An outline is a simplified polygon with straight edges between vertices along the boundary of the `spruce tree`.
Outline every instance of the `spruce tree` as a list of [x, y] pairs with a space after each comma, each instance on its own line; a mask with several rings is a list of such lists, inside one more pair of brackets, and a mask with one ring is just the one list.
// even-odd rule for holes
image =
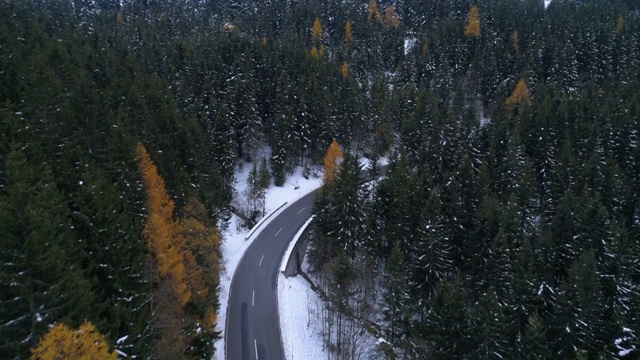
[[471, 315], [470, 336], [470, 343], [472, 347], [470, 353], [479, 359], [486, 359], [507, 358], [511, 353], [508, 339], [502, 332], [506, 323], [502, 307], [493, 289], [489, 288], [480, 298]]
[[330, 235], [335, 238], [340, 249], [352, 258], [355, 257], [360, 247], [365, 234], [363, 227], [365, 217], [366, 197], [362, 166], [354, 155], [346, 152], [333, 181], [329, 186], [334, 189], [331, 193], [332, 201], [332, 206], [329, 210], [333, 224]]
[[410, 308], [408, 306], [408, 281], [404, 256], [399, 247], [394, 245], [388, 260], [385, 273], [383, 277], [384, 295], [385, 306], [383, 312], [384, 317], [388, 325], [386, 331], [387, 335], [386, 337], [391, 343], [395, 343], [401, 340], [404, 332], [404, 324]]
[[452, 256], [449, 242], [450, 236], [445, 225], [445, 221], [442, 211], [442, 206], [438, 194], [434, 191], [431, 195], [424, 212], [420, 217], [420, 223], [416, 235], [415, 248], [409, 252], [411, 259], [409, 263], [412, 281], [415, 285], [414, 291], [423, 310], [422, 315], [427, 304], [434, 295], [436, 288], [441, 281], [451, 276], [454, 271]]
[[524, 334], [519, 353], [522, 359], [531, 360], [542, 360], [551, 358], [551, 353], [546, 335], [544, 324], [538, 314], [534, 313], [529, 319]]
[[428, 339], [432, 342], [433, 348], [433, 358], [438, 359], [463, 358], [469, 354], [469, 321], [467, 305], [467, 297], [459, 274], [455, 278], [443, 280], [436, 289], [435, 295], [429, 303], [431, 309], [427, 315], [424, 325]]
[[84, 240], [75, 238], [70, 221], [70, 215], [64, 195], [58, 190], [50, 168], [43, 164], [42, 159], [32, 158], [29, 162], [22, 147], [13, 146], [4, 163], [3, 187], [0, 191], [0, 233], [3, 239], [0, 245], [2, 259], [0, 263], [0, 316], [4, 324], [0, 332], [3, 339], [3, 354], [8, 358], [26, 358], [29, 350], [51, 325], [59, 321], [64, 321], [75, 326], [89, 314], [89, 307], [95, 296], [82, 271], [82, 262], [87, 255], [76, 247], [77, 242]]

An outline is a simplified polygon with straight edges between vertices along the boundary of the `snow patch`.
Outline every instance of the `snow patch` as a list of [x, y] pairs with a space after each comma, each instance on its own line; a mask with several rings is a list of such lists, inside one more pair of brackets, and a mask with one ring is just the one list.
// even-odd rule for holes
[[407, 55], [416, 44], [417, 42], [417, 38], [413, 37], [414, 38], [405, 38], [404, 41], [404, 54]]
[[126, 341], [129, 336], [130, 335], [126, 335], [120, 338], [116, 341], [116, 344], [120, 344]]
[[322, 301], [303, 278], [299, 276], [287, 278], [280, 272], [278, 279], [278, 301], [282, 340], [285, 355], [285, 359], [324, 359], [328, 357], [320, 334], [322, 330], [319, 326], [322, 322], [321, 312], [322, 306]]

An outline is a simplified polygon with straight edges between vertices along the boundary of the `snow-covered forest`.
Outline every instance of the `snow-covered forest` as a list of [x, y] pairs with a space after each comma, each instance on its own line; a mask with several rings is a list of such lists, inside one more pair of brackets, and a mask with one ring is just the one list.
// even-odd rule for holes
[[[4, 359], [23, 359], [53, 340], [87, 334], [78, 341], [105, 345], [92, 357], [211, 358], [215, 350], [221, 239], [218, 231], [230, 218], [237, 160], [249, 161], [268, 171], [274, 186], [282, 185], [294, 167], [321, 164], [334, 138], [345, 154], [316, 203], [309, 260], [327, 295], [327, 347], [339, 358], [355, 357], [353, 331], [375, 332], [386, 358], [516, 358], [520, 359], [637, 358], [640, 332], [640, 148], [640, 12], [636, 0], [399, 0], [198, 0], [0, 0], [0, 353]], [[364, 182], [359, 157], [390, 157], [385, 176], [373, 182]], [[258, 149], [271, 148], [264, 167]]]

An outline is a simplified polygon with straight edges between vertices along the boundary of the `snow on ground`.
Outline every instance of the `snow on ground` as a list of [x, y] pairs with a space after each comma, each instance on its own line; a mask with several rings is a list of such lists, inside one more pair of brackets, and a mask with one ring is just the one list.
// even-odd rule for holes
[[[220, 307], [216, 331], [221, 331], [221, 339], [215, 343], [216, 352], [214, 359], [219, 360], [225, 360], [224, 339], [224, 334], [226, 322], [229, 293], [232, 278], [236, 268], [246, 250], [255, 238], [255, 234], [245, 242], [246, 237], [250, 230], [240, 226], [241, 221], [237, 216], [233, 215], [226, 229], [222, 230], [223, 239], [222, 250], [224, 269], [221, 274], [220, 285]], [[267, 215], [286, 201], [291, 203], [321, 186], [322, 180], [319, 175], [312, 175], [306, 180], [302, 175], [302, 168], [297, 168], [295, 172], [289, 175], [285, 183], [282, 187], [271, 186], [266, 192], [265, 199], [265, 211]], [[237, 169], [234, 201], [244, 201], [248, 175], [254, 164], [240, 163]], [[261, 227], [265, 226], [269, 221], [268, 219]], [[293, 296], [287, 294], [286, 297]]]
[[320, 299], [307, 282], [300, 276], [286, 278], [281, 272], [278, 278], [278, 302], [282, 341], [286, 360], [310, 359], [327, 359], [327, 354], [323, 342], [321, 332], [321, 314], [322, 304]]
[[552, 0], [544, 0], [544, 5], [545, 9], [548, 7], [551, 1]]

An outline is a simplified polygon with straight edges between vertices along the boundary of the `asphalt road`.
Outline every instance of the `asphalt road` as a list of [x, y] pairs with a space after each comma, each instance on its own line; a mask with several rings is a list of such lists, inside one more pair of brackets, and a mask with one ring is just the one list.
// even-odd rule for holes
[[309, 217], [315, 195], [315, 191], [288, 206], [258, 233], [238, 265], [231, 284], [225, 338], [226, 360], [284, 360], [279, 323], [277, 305], [276, 281], [283, 254], [294, 235]]

